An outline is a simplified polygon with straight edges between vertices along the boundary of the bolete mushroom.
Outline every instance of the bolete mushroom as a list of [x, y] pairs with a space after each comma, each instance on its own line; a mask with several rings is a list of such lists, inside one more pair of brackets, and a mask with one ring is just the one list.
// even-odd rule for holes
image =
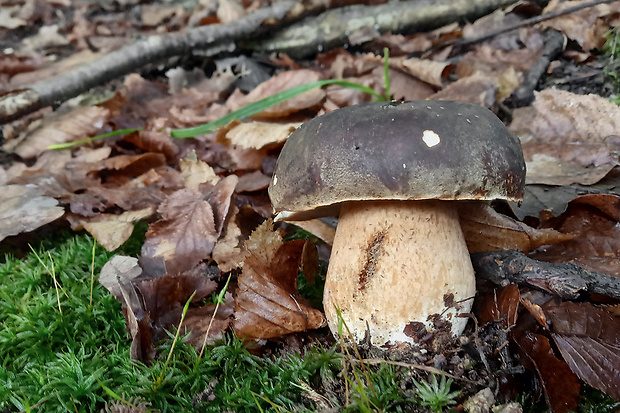
[[308, 121], [291, 134], [280, 153], [269, 189], [269, 194], [275, 210], [286, 220], [300, 220], [340, 213], [325, 285], [324, 307], [330, 328], [336, 335], [338, 322], [335, 307], [340, 308], [343, 319], [356, 341], [362, 341], [368, 329], [372, 345], [383, 346], [404, 342], [415, 343], [420, 330], [442, 324], [455, 335], [461, 334], [468, 319], [458, 316], [470, 311], [475, 291], [475, 277], [458, 218], [459, 200], [520, 200], [524, 194], [525, 164], [519, 141], [490, 110], [473, 104], [445, 101], [415, 101], [399, 103], [365, 103], [336, 110]]

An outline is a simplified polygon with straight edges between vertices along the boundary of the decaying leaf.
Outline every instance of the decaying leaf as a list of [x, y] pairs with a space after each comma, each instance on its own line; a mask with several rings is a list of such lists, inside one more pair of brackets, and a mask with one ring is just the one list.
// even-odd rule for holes
[[200, 160], [193, 160], [185, 158], [180, 160], [179, 164], [181, 172], [181, 175], [187, 188], [196, 189], [203, 183], [210, 183], [214, 185], [221, 179], [216, 175], [212, 167], [207, 164], [207, 163]]
[[548, 228], [544, 229], [536, 229], [497, 212], [491, 206], [478, 202], [462, 203], [459, 207], [459, 217], [468, 248], [470, 252], [477, 252], [510, 249], [519, 249], [525, 252], [530, 252], [543, 245], [554, 244], [572, 239], [575, 235], [568, 233], [562, 233]]
[[247, 254], [243, 266], [243, 271], [238, 280], [238, 288], [235, 300], [235, 315], [234, 328], [239, 336], [250, 338], [270, 338], [286, 334], [318, 328], [325, 325], [325, 318], [321, 312], [310, 307], [297, 293], [296, 283], [304, 241], [300, 240], [284, 242], [279, 234], [271, 230], [273, 223], [269, 220], [254, 231], [246, 243]]
[[65, 213], [64, 208], [60, 207], [57, 200], [49, 197], [43, 196], [39, 190], [30, 186], [22, 185], [7, 185], [2, 187], [0, 198], [0, 240], [10, 236], [34, 230], [59, 218]]

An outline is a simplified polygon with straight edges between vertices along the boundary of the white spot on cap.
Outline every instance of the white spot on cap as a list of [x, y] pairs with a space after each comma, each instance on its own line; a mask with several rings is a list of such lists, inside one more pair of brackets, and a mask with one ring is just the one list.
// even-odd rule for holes
[[403, 168], [406, 168], [406, 164], [404, 162], [403, 164]]
[[422, 139], [424, 142], [429, 148], [438, 145], [440, 142], [440, 138], [438, 134], [431, 130], [424, 130]]
[[275, 174], [273, 177], [273, 185], [274, 187], [277, 183], [277, 177]]

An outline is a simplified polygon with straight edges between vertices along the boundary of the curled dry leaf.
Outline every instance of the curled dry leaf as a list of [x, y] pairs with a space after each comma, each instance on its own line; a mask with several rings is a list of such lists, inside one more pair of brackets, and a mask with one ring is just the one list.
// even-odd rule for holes
[[131, 143], [147, 152], [160, 153], [164, 155], [169, 162], [175, 160], [179, 152], [179, 148], [173, 141], [169, 134], [155, 131], [143, 131], [145, 130], [131, 133], [124, 137], [123, 141]]
[[225, 295], [225, 301], [219, 306], [216, 314], [214, 315], [216, 304], [207, 305], [200, 307], [193, 307], [188, 309], [184, 322], [184, 334], [190, 333], [188, 341], [200, 349], [208, 330], [207, 344], [213, 344], [218, 340], [222, 340], [224, 331], [228, 329], [232, 322], [232, 317], [234, 309], [234, 302], [232, 294], [227, 292]]
[[574, 234], [559, 232], [550, 228], [536, 229], [514, 219], [495, 211], [491, 206], [477, 202], [462, 203], [459, 209], [459, 217], [462, 229], [470, 252], [477, 252], [512, 249], [518, 249], [526, 253], [530, 252], [541, 246], [563, 242], [575, 238]]
[[28, 134], [24, 140], [15, 148], [10, 147], [16, 141], [11, 141], [4, 146], [4, 150], [13, 152], [25, 159], [36, 157], [46, 150], [49, 145], [66, 143], [81, 139], [95, 135], [109, 119], [109, 111], [104, 108], [96, 106], [89, 106], [75, 109], [66, 113], [52, 116], [42, 125], [34, 131]]
[[264, 174], [260, 170], [256, 170], [247, 174], [242, 175], [239, 177], [239, 181], [234, 191], [238, 193], [243, 192], [253, 192], [265, 189], [270, 185], [271, 179], [270, 177]]
[[510, 130], [520, 137], [528, 169], [527, 182], [554, 185], [567, 185], [572, 183], [591, 184], [597, 182], [619, 163], [617, 153], [620, 143], [620, 107], [597, 95], [578, 95], [564, 91], [552, 89], [536, 92], [536, 99], [531, 107], [519, 108], [514, 111]]
[[[302, 69], [283, 72], [260, 84], [247, 95], [232, 94], [226, 103], [230, 110], [236, 110], [251, 103], [291, 88], [316, 81], [320, 80], [320, 73], [306, 69]], [[321, 103], [325, 96], [325, 92], [319, 88], [315, 88], [281, 103], [268, 108], [253, 117], [260, 118], [266, 118], [283, 117], [315, 106]]]
[[234, 328], [238, 335], [249, 338], [261, 338], [265, 339], [324, 326], [326, 322], [322, 313], [310, 307], [297, 293], [296, 283], [304, 241], [300, 240], [284, 242], [279, 234], [271, 230], [273, 223], [269, 220], [252, 233], [246, 244], [247, 255], [243, 265], [243, 271], [238, 280], [238, 288], [235, 300], [235, 315]]
[[34, 230], [59, 218], [65, 213], [64, 208], [58, 206], [58, 201], [54, 198], [43, 196], [40, 190], [26, 185], [7, 185], [2, 187], [0, 198], [0, 240], [7, 237]]

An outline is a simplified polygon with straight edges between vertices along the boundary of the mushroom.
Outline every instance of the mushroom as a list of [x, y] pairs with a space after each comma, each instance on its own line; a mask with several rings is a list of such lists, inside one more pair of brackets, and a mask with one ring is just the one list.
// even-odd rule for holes
[[356, 341], [362, 341], [368, 330], [372, 345], [381, 346], [419, 342], [420, 333], [440, 325], [454, 335], [461, 335], [468, 319], [459, 315], [470, 311], [475, 293], [475, 276], [458, 219], [459, 200], [522, 200], [525, 177], [525, 164], [519, 141], [491, 111], [478, 105], [447, 101], [414, 101], [400, 103], [365, 103], [338, 109], [308, 121], [291, 134], [280, 153], [269, 189], [271, 201], [280, 218], [292, 221], [340, 214], [326, 280], [323, 304], [331, 331], [336, 335], [338, 323], [336, 307]]

